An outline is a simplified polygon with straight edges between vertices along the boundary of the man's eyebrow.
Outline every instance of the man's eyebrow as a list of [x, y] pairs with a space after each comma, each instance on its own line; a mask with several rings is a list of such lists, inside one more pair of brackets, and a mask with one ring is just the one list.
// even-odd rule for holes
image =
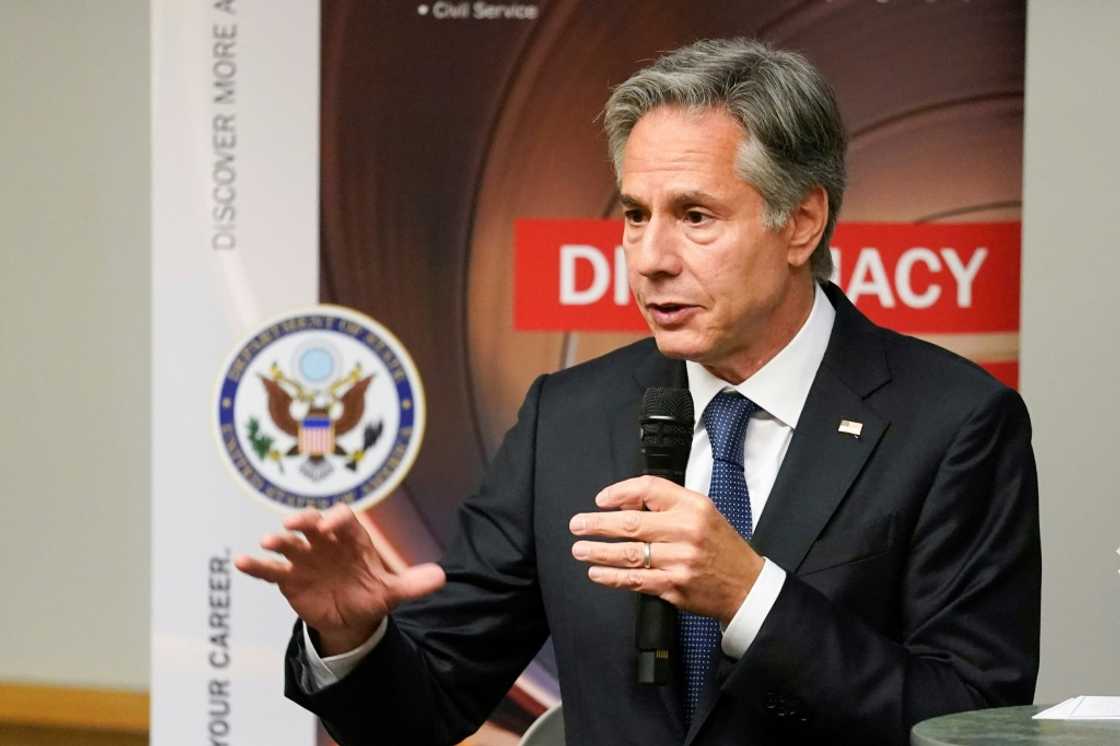
[[675, 206], [685, 206], [695, 204], [711, 204], [718, 201], [715, 196], [706, 192], [698, 190], [690, 190], [679, 193], [673, 196], [672, 201]]
[[[675, 207], [681, 207], [696, 204], [703, 204], [708, 205], [719, 201], [714, 195], [700, 190], [689, 190], [672, 195], [671, 202]], [[623, 193], [619, 198], [621, 205], [626, 208], [644, 208], [645, 204], [639, 199], [631, 195]]]

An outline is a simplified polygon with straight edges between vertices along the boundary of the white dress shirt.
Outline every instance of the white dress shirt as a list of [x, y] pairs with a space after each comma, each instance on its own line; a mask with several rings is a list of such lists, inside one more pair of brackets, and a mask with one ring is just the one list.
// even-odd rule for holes
[[[770, 360], [751, 376], [737, 385], [719, 379], [698, 363], [686, 361], [686, 370], [696, 418], [692, 446], [686, 470], [685, 487], [708, 495], [713, 463], [711, 444], [701, 415], [713, 398], [722, 391], [737, 391], [759, 406], [752, 415], [744, 439], [744, 470], [751, 506], [752, 522], [757, 527], [796, 428], [811, 386], [825, 353], [835, 318], [835, 311], [821, 287], [817, 284], [813, 304], [808, 318], [793, 338]], [[763, 569], [735, 615], [723, 633], [721, 647], [725, 655], [738, 659], [748, 650], [776, 600], [785, 581], [785, 571], [765, 557]]]
[[[818, 284], [810, 314], [801, 328], [785, 347], [752, 376], [735, 386], [716, 377], [698, 363], [686, 362], [688, 384], [697, 416], [692, 446], [686, 470], [685, 488], [707, 495], [712, 469], [712, 449], [701, 414], [713, 398], [722, 391], [734, 389], [758, 405], [747, 428], [744, 443], [745, 476], [750, 498], [753, 523], [758, 524], [797, 425], [811, 386], [824, 355], [835, 319], [835, 311]], [[736, 659], [742, 656], [752, 643], [779, 594], [786, 578], [785, 571], [765, 557], [763, 570], [723, 634], [721, 646], [725, 654]], [[346, 676], [381, 641], [387, 627], [387, 618], [366, 642], [349, 652], [325, 658], [319, 656], [304, 625], [304, 649], [315, 686], [322, 688]]]

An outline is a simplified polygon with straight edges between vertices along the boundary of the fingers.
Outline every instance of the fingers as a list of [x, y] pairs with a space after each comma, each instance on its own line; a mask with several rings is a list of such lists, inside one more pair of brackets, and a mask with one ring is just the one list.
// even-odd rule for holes
[[339, 562], [340, 558], [348, 560], [361, 553], [363, 541], [372, 548], [368, 537], [349, 506], [341, 504], [322, 512], [314, 509], [307, 509], [284, 518], [283, 524], [290, 532], [266, 535], [259, 544], [262, 548], [282, 555], [288, 562], [241, 555], [235, 565], [246, 574], [275, 583], [291, 580], [295, 575], [314, 567], [321, 567], [324, 562]]
[[292, 515], [283, 521], [284, 527], [290, 531], [297, 531], [303, 534], [311, 546], [323, 543], [339, 541], [368, 541], [368, 535], [362, 527], [349, 504], [339, 503], [324, 511], [309, 508]]
[[597, 536], [648, 541], [665, 541], [675, 538], [678, 532], [670, 515], [647, 511], [624, 510], [613, 512], [576, 514], [570, 521], [570, 531], [577, 536]]
[[607, 587], [635, 591], [659, 596], [672, 603], [676, 603], [678, 596], [675, 592], [669, 573], [663, 570], [655, 569], [626, 569], [610, 567], [593, 566], [588, 569], [588, 576], [594, 582]]
[[264, 549], [281, 554], [290, 560], [296, 561], [310, 552], [311, 548], [307, 539], [299, 534], [288, 533], [268, 535], [261, 540], [260, 545]]
[[259, 558], [246, 555], [239, 555], [234, 558], [234, 565], [239, 571], [258, 579], [273, 583], [279, 583], [287, 580], [291, 573], [292, 569], [291, 565], [286, 562], [278, 560]]
[[322, 513], [322, 520], [319, 526], [322, 532], [335, 534], [349, 538], [354, 538], [366, 535], [350, 505], [343, 503], [338, 503]]
[[299, 531], [305, 534], [319, 532], [319, 525], [322, 518], [322, 514], [319, 510], [312, 508], [308, 508], [288, 516], [283, 520], [282, 525], [290, 531]]
[[[579, 541], [572, 545], [572, 553], [575, 558], [589, 563], [624, 568], [645, 568], [646, 558], [646, 542], [619, 542], [613, 543], [585, 541]], [[675, 544], [661, 543], [649, 543], [649, 551], [650, 567], [663, 567], [667, 564], [674, 564], [682, 559], [681, 547]]]
[[693, 493], [672, 482], [662, 478], [647, 475], [629, 479], [610, 485], [599, 492], [595, 499], [596, 505], [600, 508], [605, 509], [665, 511], [671, 508]]
[[594, 535], [615, 538], [648, 541], [682, 541], [695, 543], [701, 540], [714, 521], [722, 518], [708, 497], [686, 489], [667, 480], [647, 475], [618, 482], [603, 489], [596, 497], [596, 503], [604, 512], [581, 513], [574, 516], [570, 523], [570, 531], [577, 536]]
[[389, 602], [390, 607], [404, 601], [423, 597], [441, 588], [446, 582], [446, 576], [444, 571], [437, 563], [427, 563], [407, 568], [393, 577], [389, 582], [389, 590], [392, 597]]

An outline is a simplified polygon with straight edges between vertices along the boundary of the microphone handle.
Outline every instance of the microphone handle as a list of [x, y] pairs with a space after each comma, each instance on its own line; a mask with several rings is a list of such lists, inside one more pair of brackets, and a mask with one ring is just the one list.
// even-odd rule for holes
[[670, 655], [670, 644], [675, 634], [677, 615], [676, 608], [659, 597], [638, 593], [638, 640], [637, 644], [638, 650], [637, 680], [639, 684], [661, 686], [668, 684], [671, 677], [672, 663]]
[[[656, 596], [638, 593], [638, 603], [636, 633], [638, 653], [637, 680], [639, 684], [660, 686], [668, 684], [671, 678], [673, 663], [670, 652], [674, 645], [676, 631], [677, 609], [671, 604]], [[680, 485], [684, 483], [684, 469], [671, 467], [655, 468], [646, 467], [645, 474], [666, 478]]]

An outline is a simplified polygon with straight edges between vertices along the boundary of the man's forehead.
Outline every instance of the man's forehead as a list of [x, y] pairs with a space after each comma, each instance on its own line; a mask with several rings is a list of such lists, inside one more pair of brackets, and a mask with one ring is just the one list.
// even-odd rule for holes
[[714, 109], [694, 111], [661, 107], [642, 117], [632, 130], [622, 154], [619, 176], [623, 204], [635, 203], [650, 199], [656, 194], [658, 199], [668, 198], [674, 201], [697, 201], [735, 189], [739, 180], [736, 163], [744, 137], [743, 129], [725, 111]]
[[720, 163], [733, 163], [745, 138], [745, 133], [739, 123], [723, 110], [709, 109], [694, 111], [672, 107], [659, 107], [640, 118], [631, 131], [623, 149], [621, 172], [663, 169], [686, 169], [692, 167], [707, 168]]

